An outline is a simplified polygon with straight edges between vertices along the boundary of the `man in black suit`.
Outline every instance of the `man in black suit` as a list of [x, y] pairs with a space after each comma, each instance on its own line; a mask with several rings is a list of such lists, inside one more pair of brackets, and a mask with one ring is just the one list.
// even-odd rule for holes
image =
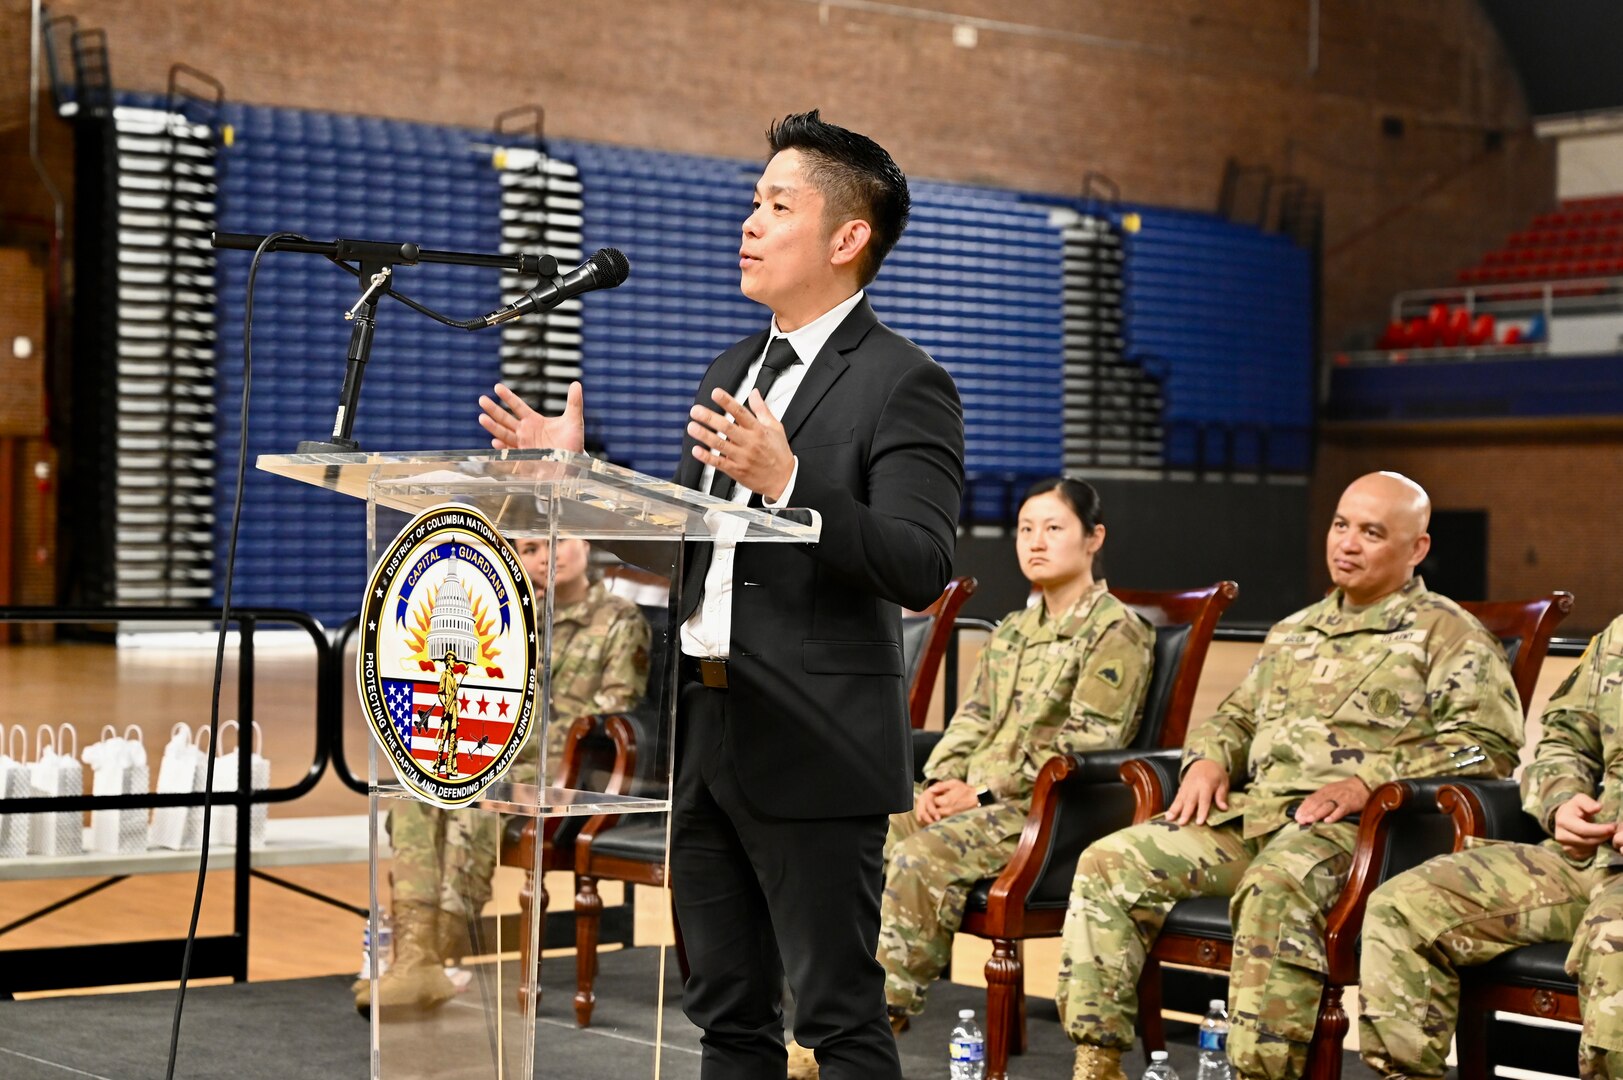
[[[876, 952], [886, 816], [912, 806], [910, 750], [898, 605], [922, 609], [950, 580], [963, 475], [963, 417], [953, 380], [926, 353], [878, 321], [863, 293], [905, 225], [910, 202], [905, 178], [885, 150], [866, 137], [826, 123], [814, 111], [785, 118], [767, 132], [773, 154], [757, 185], [740, 247], [741, 289], [773, 312], [772, 326], [724, 351], [708, 368], [691, 411], [677, 482], [744, 503], [810, 508], [821, 523], [817, 545], [694, 545], [682, 585], [682, 665], [670, 860], [675, 899], [690, 966], [683, 1008], [703, 1032], [703, 1077], [755, 1080], [786, 1075], [780, 993], [785, 975], [796, 999], [795, 1038], [812, 1049], [827, 1080], [882, 1080], [901, 1077]], [[582, 391], [574, 384], [561, 417], [540, 416], [504, 387], [480, 401], [494, 446], [581, 449]]]

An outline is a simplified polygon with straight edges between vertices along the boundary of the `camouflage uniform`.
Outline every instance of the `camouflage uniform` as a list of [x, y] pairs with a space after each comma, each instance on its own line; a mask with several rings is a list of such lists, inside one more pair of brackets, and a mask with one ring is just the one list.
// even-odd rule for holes
[[[592, 584], [582, 602], [555, 609], [551, 647], [553, 720], [543, 738], [549, 773], [557, 772], [570, 725], [579, 716], [629, 709], [642, 698], [648, 678], [649, 627], [632, 601], [608, 593], [601, 584]], [[500, 837], [499, 815], [473, 809], [450, 811], [414, 800], [400, 800], [390, 809], [390, 839], [395, 854], [392, 873], [394, 901], [422, 903], [449, 912], [477, 918], [490, 896]], [[533, 784], [538, 773], [536, 754], [525, 752], [507, 774], [508, 780]]]
[[[1365, 1060], [1383, 1074], [1441, 1077], [1458, 1014], [1458, 967], [1485, 963], [1518, 945], [1572, 940], [1566, 968], [1578, 981], [1584, 1020], [1579, 1064], [1582, 1077], [1623, 1077], [1623, 872], [1623, 853], [1608, 843], [1580, 862], [1570, 859], [1553, 839], [1538, 846], [1490, 844], [1434, 860], [1390, 880], [1373, 894], [1365, 916], [1362, 952], [1361, 1044]], [[1556, 809], [1577, 794], [1594, 796], [1602, 804], [1593, 821], [1617, 822], [1623, 787], [1623, 617], [1592, 642], [1583, 659], [1553, 696], [1543, 716], [1543, 736], [1521, 782], [1524, 809], [1552, 832]]]
[[1014, 853], [1029, 808], [1036, 776], [1044, 762], [1058, 753], [1127, 745], [1137, 729], [1153, 661], [1153, 632], [1141, 618], [1109, 594], [1100, 580], [1064, 614], [1052, 620], [1041, 603], [1007, 617], [982, 649], [969, 693], [925, 766], [928, 780], [960, 779], [975, 787], [985, 785], [997, 801], [921, 828], [912, 812], [895, 815], [886, 847], [887, 865], [878, 956], [886, 971], [886, 999], [894, 1011], [920, 1013], [928, 989], [950, 958], [952, 937], [961, 922], [967, 892], [977, 880], [1000, 873]]
[[1234, 942], [1230, 987], [1229, 1057], [1242, 1076], [1294, 1077], [1302, 1074], [1324, 980], [1323, 920], [1348, 875], [1357, 827], [1347, 822], [1300, 827], [1290, 822], [1290, 806], [1328, 784], [1356, 775], [1371, 790], [1391, 779], [1445, 774], [1506, 776], [1515, 765], [1523, 725], [1518, 700], [1501, 647], [1473, 618], [1415, 578], [1395, 593], [1365, 608], [1344, 610], [1340, 590], [1273, 627], [1245, 680], [1188, 739], [1183, 764], [1213, 759], [1237, 782], [1249, 773], [1247, 790], [1230, 794], [1228, 811], [1213, 809], [1206, 825], [1175, 826], [1162, 818], [1120, 831], [1090, 846], [1079, 861], [1064, 929], [1057, 1005], [1074, 1042], [1124, 1050], [1133, 1044], [1138, 978], [1148, 951], [1174, 902], [1197, 896], [1229, 896]]

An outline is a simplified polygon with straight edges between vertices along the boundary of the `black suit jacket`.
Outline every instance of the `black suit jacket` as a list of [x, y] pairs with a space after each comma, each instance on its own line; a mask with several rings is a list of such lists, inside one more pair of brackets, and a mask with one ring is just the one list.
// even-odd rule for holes
[[[963, 481], [963, 420], [952, 377], [922, 350], [880, 323], [865, 297], [833, 333], [797, 389], [782, 420], [800, 467], [790, 503], [821, 513], [821, 536], [818, 544], [741, 543], [735, 558], [727, 729], [741, 785], [758, 810], [776, 817], [809, 818], [898, 812], [912, 806], [912, 768], [899, 607], [922, 608], [934, 601], [951, 578]], [[765, 331], [733, 346], [712, 362], [694, 399], [710, 408], [713, 388], [734, 391], [767, 342]], [[684, 621], [698, 605], [711, 547], [695, 543], [689, 549], [680, 611]], [[696, 489], [703, 469], [686, 438], [676, 481]]]

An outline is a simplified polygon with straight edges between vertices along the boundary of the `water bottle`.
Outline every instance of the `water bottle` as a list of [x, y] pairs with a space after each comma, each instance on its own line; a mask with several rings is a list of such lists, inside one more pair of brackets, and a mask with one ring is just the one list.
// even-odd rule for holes
[[[379, 977], [388, 971], [392, 958], [392, 919], [388, 911], [379, 912], [378, 920], [379, 932]], [[362, 960], [359, 978], [368, 980], [371, 976], [371, 950], [372, 944], [371, 919], [363, 925], [362, 952]]]
[[1167, 1051], [1162, 1050], [1152, 1052], [1150, 1056], [1151, 1064], [1143, 1075], [1143, 1080], [1178, 1080], [1178, 1075], [1169, 1063]]
[[950, 1080], [983, 1080], [985, 1073], [985, 1044], [984, 1035], [974, 1019], [974, 1009], [959, 1010], [959, 1020], [951, 1033], [950, 1050]]
[[1225, 1003], [1222, 999], [1212, 999], [1209, 1004], [1209, 1010], [1201, 1025], [1199, 1033], [1199, 1061], [1196, 1080], [1232, 1080], [1232, 1072], [1226, 1053], [1226, 1042], [1229, 1026]]

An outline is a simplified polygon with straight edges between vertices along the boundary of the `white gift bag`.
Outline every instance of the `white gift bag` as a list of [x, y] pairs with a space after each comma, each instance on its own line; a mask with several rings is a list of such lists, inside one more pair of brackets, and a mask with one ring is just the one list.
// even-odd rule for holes
[[[101, 740], [85, 749], [83, 759], [93, 770], [92, 795], [147, 794], [149, 779], [148, 758], [141, 731], [132, 724], [121, 738], [110, 725], [104, 726]], [[90, 846], [93, 851], [118, 854], [138, 853], [146, 850], [148, 838], [147, 809], [128, 809], [124, 810], [97, 810], [92, 813]]]
[[[33, 796], [76, 797], [83, 794], [83, 767], [79, 761], [76, 729], [64, 721], [53, 731], [47, 724], [37, 728], [35, 760], [29, 766], [31, 787]], [[30, 854], [46, 856], [82, 855], [84, 845], [83, 818], [81, 812], [35, 813], [30, 830]]]
[[[236, 791], [237, 786], [241, 732], [237, 721], [229, 720], [220, 725], [222, 744], [226, 729], [238, 730], [237, 746], [216, 759], [213, 789], [216, 793]], [[270, 764], [262, 754], [262, 730], [256, 720], [251, 726], [253, 735], [250, 764], [250, 790], [263, 790], [270, 788]], [[211, 844], [234, 844], [236, 840], [236, 807], [217, 803], [211, 826]], [[268, 815], [268, 804], [258, 803], [252, 807], [250, 822], [250, 847], [263, 846]]]
[[[19, 724], [1, 733], [6, 735], [4, 748], [0, 750], [0, 800], [27, 798], [31, 793], [29, 771], [26, 761], [26, 731]], [[28, 853], [32, 815], [23, 813], [0, 813], [0, 859], [25, 857]]]
[[[156, 792], [160, 794], [192, 794], [201, 790], [201, 769], [206, 755], [195, 742], [191, 728], [185, 722], [177, 722], [165, 747], [158, 774]], [[149, 842], [151, 847], [181, 850], [198, 848], [201, 844], [201, 807], [157, 807], [153, 813]]]

